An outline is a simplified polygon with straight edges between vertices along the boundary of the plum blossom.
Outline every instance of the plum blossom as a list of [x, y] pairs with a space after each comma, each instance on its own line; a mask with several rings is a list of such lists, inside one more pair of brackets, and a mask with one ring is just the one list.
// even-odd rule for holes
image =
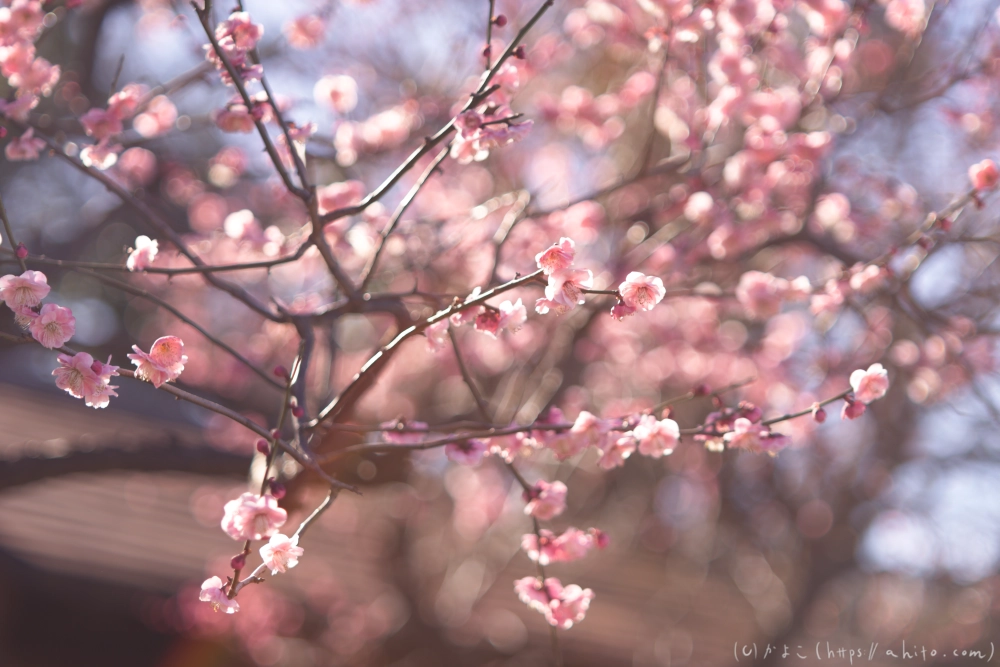
[[49, 293], [51, 288], [47, 283], [47, 278], [45, 274], [39, 271], [27, 270], [19, 276], [7, 275], [0, 277], [0, 297], [10, 309], [17, 313], [36, 307]]
[[127, 260], [126, 265], [129, 271], [141, 271], [151, 266], [158, 252], [158, 241], [150, 239], [148, 236], [141, 235], [136, 238], [134, 248], [130, 253]]
[[760, 447], [762, 438], [768, 434], [767, 427], [743, 417], [735, 420], [732, 431], [728, 432], [724, 435], [724, 441], [728, 447], [741, 449], [756, 450]]
[[548, 520], [561, 514], [565, 509], [565, 497], [568, 489], [564, 483], [557, 481], [550, 483], [540, 479], [530, 491], [525, 492], [525, 498], [528, 502], [523, 513], [541, 520]]
[[246, 492], [236, 499], [227, 502], [224, 508], [225, 513], [221, 523], [222, 529], [235, 540], [258, 540], [272, 536], [287, 521], [287, 511], [278, 506], [277, 500], [270, 494], [258, 495]]
[[571, 429], [570, 434], [584, 441], [584, 446], [595, 446], [601, 448], [614, 424], [612, 420], [607, 420], [599, 418], [585, 410], [580, 412]]
[[86, 166], [92, 166], [96, 169], [101, 170], [106, 170], [112, 167], [117, 161], [118, 157], [118, 153], [122, 150], [122, 146], [117, 144], [110, 144], [108, 140], [102, 140], [98, 144], [85, 146], [80, 153], [80, 161]]
[[603, 469], [608, 470], [624, 465], [625, 460], [628, 459], [635, 450], [637, 446], [635, 437], [631, 433], [627, 433], [617, 438], [608, 440], [602, 450], [602, 454], [598, 462]]
[[212, 606], [213, 610], [217, 612], [221, 609], [225, 614], [232, 614], [239, 611], [239, 603], [234, 599], [229, 599], [225, 591], [223, 581], [217, 576], [213, 576], [203, 582], [199, 596], [199, 600], [207, 602]]
[[530, 560], [546, 565], [555, 562], [571, 562], [585, 557], [593, 547], [603, 548], [607, 542], [606, 535], [595, 528], [586, 532], [570, 526], [559, 537], [549, 530], [543, 529], [539, 531], [541, 540], [533, 533], [523, 535], [521, 543], [522, 548], [527, 554]]
[[96, 408], [107, 407], [111, 396], [117, 396], [115, 390], [119, 387], [109, 385], [110, 378], [118, 374], [119, 367], [110, 364], [110, 356], [106, 364], [96, 360], [88, 353], [80, 352], [72, 356], [61, 354], [57, 359], [60, 366], [52, 372], [57, 387], [66, 391], [75, 398], [83, 398], [88, 406]]
[[594, 596], [593, 591], [574, 584], [563, 587], [559, 579], [547, 578], [541, 586], [536, 577], [526, 577], [515, 582], [515, 589], [521, 601], [544, 615], [549, 624], [560, 629], [569, 629], [576, 623], [582, 621]]
[[453, 462], [471, 466], [475, 466], [480, 463], [489, 450], [489, 445], [485, 440], [472, 438], [455, 443], [451, 443], [445, 446], [445, 453], [448, 459]]
[[986, 159], [969, 167], [968, 174], [973, 187], [977, 190], [983, 190], [995, 188], [1000, 179], [1000, 170], [992, 159]]
[[5, 155], [8, 160], [12, 161], [28, 161], [38, 159], [40, 152], [46, 145], [44, 140], [33, 136], [34, 128], [28, 128], [21, 136], [11, 140], [5, 148]]
[[623, 302], [627, 306], [637, 310], [649, 311], [664, 298], [666, 291], [660, 278], [647, 276], [639, 272], [630, 272], [625, 281], [620, 284], [618, 290]]
[[544, 297], [536, 300], [536, 313], [545, 314], [552, 310], [560, 314], [580, 304], [584, 303], [583, 290], [591, 288], [593, 284], [593, 275], [590, 270], [574, 269], [559, 269], [550, 274]]
[[448, 331], [450, 323], [448, 319], [443, 319], [428, 326], [424, 331], [428, 347], [433, 353], [442, 350], [446, 346], [448, 339]]
[[888, 390], [889, 382], [887, 372], [880, 363], [874, 363], [866, 370], [857, 369], [850, 375], [850, 383], [855, 395], [856, 401], [866, 405], [884, 396]]
[[38, 315], [30, 318], [29, 329], [33, 337], [45, 348], [52, 349], [61, 347], [74, 335], [76, 321], [71, 309], [59, 306], [50, 302], [42, 306]]
[[789, 286], [787, 281], [767, 273], [756, 271], [748, 271], [742, 275], [736, 289], [737, 300], [743, 305], [749, 315], [755, 318], [761, 319], [772, 317], [780, 312], [783, 297]]
[[318, 80], [314, 86], [313, 92], [316, 103], [327, 107], [340, 114], [345, 114], [355, 109], [358, 101], [358, 90], [356, 81], [349, 75], [327, 75]]
[[866, 404], [859, 401], [845, 401], [842, 409], [841, 416], [842, 419], [854, 420], [862, 416], [866, 411]]
[[631, 433], [638, 442], [638, 449], [641, 454], [657, 458], [671, 453], [678, 443], [680, 436], [679, 426], [676, 421], [669, 419], [658, 420], [652, 415], [643, 415]]
[[291, 47], [299, 49], [308, 49], [313, 48], [321, 42], [326, 28], [326, 23], [321, 17], [313, 15], [303, 15], [288, 22], [283, 26], [283, 31]]
[[262, 546], [260, 550], [261, 557], [266, 567], [271, 570], [271, 574], [283, 573], [297, 565], [299, 558], [304, 554], [304, 549], [298, 546], [298, 534], [290, 538], [279, 532], [270, 537], [268, 544]]
[[127, 355], [136, 367], [136, 377], [148, 381], [158, 388], [163, 384], [175, 380], [181, 374], [188, 357], [182, 353], [184, 344], [182, 340], [175, 336], [165, 336], [154, 341], [149, 353], [144, 352], [137, 346], [133, 346], [134, 354]]
[[231, 103], [222, 109], [218, 109], [212, 112], [211, 116], [217, 127], [225, 132], [236, 133], [248, 133], [253, 132], [255, 125], [255, 117], [243, 103]]
[[515, 333], [523, 326], [527, 318], [527, 311], [520, 298], [515, 303], [508, 300], [503, 301], [499, 307], [500, 316], [498, 326], [500, 330], [508, 330]]
[[537, 254], [535, 258], [538, 268], [542, 269], [545, 275], [550, 275], [556, 271], [568, 268], [572, 266], [575, 256], [575, 244], [573, 240], [566, 237], [562, 237], [559, 242], [542, 252]]

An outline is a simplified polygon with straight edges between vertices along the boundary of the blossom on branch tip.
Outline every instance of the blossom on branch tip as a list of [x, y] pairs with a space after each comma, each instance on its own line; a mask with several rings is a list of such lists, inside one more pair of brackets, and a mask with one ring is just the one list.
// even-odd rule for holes
[[34, 128], [28, 128], [21, 136], [11, 140], [5, 148], [5, 156], [10, 161], [28, 161], [38, 159], [40, 152], [46, 145], [44, 140], [33, 136]]
[[604, 537], [602, 532], [594, 530], [584, 531], [571, 527], [565, 530], [561, 535], [557, 536], [551, 531], [543, 529], [539, 531], [541, 540], [533, 533], [523, 534], [521, 546], [531, 560], [544, 566], [554, 562], [571, 562], [584, 558], [593, 547], [604, 548], [598, 536]]
[[1000, 170], [994, 161], [990, 159], [986, 159], [971, 166], [968, 171], [969, 178], [974, 188], [978, 190], [993, 189], [1000, 181]]
[[269, 542], [260, 548], [260, 555], [266, 567], [270, 570], [272, 575], [285, 572], [298, 564], [298, 559], [304, 554], [304, 549], [298, 546], [298, 536], [288, 537], [280, 533], [271, 536]]
[[39, 313], [30, 319], [29, 330], [34, 339], [44, 347], [50, 349], [59, 348], [71, 339], [75, 332], [76, 321], [70, 309], [50, 303], [42, 305]]
[[678, 443], [680, 436], [680, 431], [677, 422], [671, 419], [658, 420], [652, 415], [643, 415], [631, 432], [638, 442], [638, 449], [641, 454], [657, 458], [672, 452]]
[[135, 247], [131, 250], [127, 260], [126, 265], [129, 271], [141, 271], [151, 266], [158, 252], [158, 241], [150, 239], [148, 236], [142, 235], [136, 238], [135, 243]]
[[584, 589], [574, 584], [563, 587], [559, 579], [547, 577], [542, 585], [536, 577], [526, 577], [515, 582], [515, 590], [523, 603], [543, 614], [549, 624], [560, 629], [569, 629], [576, 623], [582, 621], [594, 596], [592, 589]]
[[221, 579], [217, 576], [213, 576], [203, 582], [199, 596], [199, 600], [207, 602], [211, 605], [214, 611], [222, 611], [227, 614], [232, 614], [239, 611], [239, 605], [237, 601], [228, 597], [224, 589], [224, 585]]
[[235, 540], [258, 540], [271, 537], [287, 521], [287, 511], [279, 507], [276, 499], [271, 494], [257, 495], [246, 491], [237, 499], [227, 502], [224, 508], [224, 516], [221, 523], [222, 529]]
[[163, 384], [175, 380], [181, 374], [188, 357], [182, 353], [184, 344], [180, 338], [175, 336], [167, 336], [157, 339], [153, 344], [149, 353], [144, 352], [137, 346], [133, 346], [134, 354], [127, 355], [136, 367], [136, 377], [148, 381], [158, 388]]
[[19, 276], [7, 275], [0, 277], [0, 297], [10, 309], [17, 313], [21, 313], [26, 309], [35, 308], [49, 293], [51, 288], [47, 283], [47, 278], [45, 274], [39, 271], [27, 270]]
[[538, 268], [542, 269], [545, 275], [550, 275], [558, 270], [569, 268], [573, 263], [575, 256], [575, 244], [573, 240], [567, 237], [562, 237], [558, 243], [553, 245], [549, 248], [535, 256], [535, 260]]
[[428, 326], [424, 331], [428, 347], [433, 353], [439, 351], [445, 347], [448, 341], [448, 329], [450, 325], [449, 320], [446, 318]]
[[548, 520], [561, 514], [565, 509], [565, 499], [568, 488], [560, 481], [556, 481], [551, 484], [541, 479], [530, 490], [525, 492], [525, 498], [528, 502], [523, 513], [541, 520]]
[[666, 291], [660, 278], [647, 276], [639, 272], [631, 272], [620, 285], [618, 290], [622, 300], [625, 305], [634, 309], [646, 311], [651, 310], [664, 298]]
[[115, 390], [119, 387], [109, 385], [110, 378], [118, 374], [119, 367], [110, 364], [110, 356], [107, 363], [94, 360], [92, 356], [84, 352], [79, 352], [72, 356], [60, 354], [57, 359], [60, 366], [52, 371], [57, 387], [66, 391], [75, 398], [82, 398], [89, 407], [102, 408], [107, 407], [111, 396], [117, 396]]
[[855, 400], [866, 405], [884, 396], [888, 389], [889, 383], [887, 372], [880, 363], [871, 365], [867, 370], [856, 369], [850, 376], [850, 383], [855, 395]]

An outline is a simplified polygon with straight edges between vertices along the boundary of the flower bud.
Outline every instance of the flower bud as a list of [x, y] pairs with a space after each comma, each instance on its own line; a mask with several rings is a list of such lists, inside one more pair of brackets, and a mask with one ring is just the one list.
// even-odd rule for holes
[[827, 414], [823, 408], [817, 408], [813, 413], [814, 418], [817, 423], [821, 423], [825, 422]]
[[513, 53], [514, 57], [518, 59], [525, 59], [525, 50], [523, 46], [517, 46]]
[[491, 48], [488, 44], [483, 50], [482, 54], [484, 58], [490, 58], [491, 56]]
[[302, 419], [305, 414], [305, 410], [300, 405], [296, 405], [291, 408], [292, 415], [297, 419]]
[[285, 486], [281, 482], [277, 482], [275, 478], [269, 478], [269, 484], [271, 491], [271, 495], [277, 500], [281, 500], [286, 494], [286, 490]]
[[16, 255], [18, 259], [24, 259], [29, 255], [28, 251], [26, 247], [23, 243], [18, 243], [16, 250]]
[[246, 563], [246, 553], [240, 553], [233, 557], [231, 561], [231, 567], [235, 570], [241, 570], [245, 567]]
[[272, 373], [277, 377], [287, 380], [289, 376], [288, 371], [285, 366], [281, 365], [276, 365]]
[[502, 28], [506, 26], [507, 22], [507, 17], [503, 14], [499, 14], [493, 18], [493, 22], [497, 27]]
[[270, 450], [269, 444], [266, 439], [261, 438], [256, 441], [255, 445], [257, 451], [263, 454], [268, 454]]
[[704, 383], [700, 383], [692, 389], [692, 393], [696, 396], [704, 396], [710, 394], [711, 390], [708, 384]]

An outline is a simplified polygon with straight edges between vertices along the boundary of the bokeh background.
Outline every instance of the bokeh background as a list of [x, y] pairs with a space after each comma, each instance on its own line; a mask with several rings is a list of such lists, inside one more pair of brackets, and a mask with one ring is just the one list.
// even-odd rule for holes
[[[540, 322], [501, 342], [468, 335], [465, 350], [498, 415], [531, 418], [553, 403], [570, 415], [586, 406], [609, 415], [660, 401], [704, 382], [716, 387], [756, 374], [758, 382], [734, 394], [782, 412], [843, 390], [849, 370], [880, 360], [890, 369], [891, 391], [859, 420], [789, 424], [796, 445], [775, 458], [741, 452], [713, 453], [690, 441], [662, 461], [639, 457], [608, 473], [591, 454], [565, 462], [538, 461], [537, 475], [568, 482], [570, 507], [558, 525], [597, 526], [611, 536], [610, 546], [553, 574], [596, 593], [588, 618], [560, 636], [567, 666], [783, 664], [782, 647], [867, 649], [878, 642], [875, 664], [896, 664], [883, 649], [917, 645], [940, 652], [930, 663], [970, 664], [981, 659], [943, 657], [953, 649], [991, 652], [1000, 600], [1000, 483], [997, 386], [992, 368], [997, 246], [993, 200], [963, 214], [954, 238], [932, 251], [908, 284], [905, 303], [874, 300], [817, 325], [803, 309], [754, 324], [717, 299], [679, 299], [644, 321], [621, 326], [597, 307]], [[224, 571], [237, 547], [219, 528], [223, 504], [245, 490], [255, 437], [148, 386], [130, 382], [106, 410], [93, 411], [54, 388], [50, 351], [0, 342], [0, 663], [6, 666], [541, 665], [550, 661], [549, 628], [513, 594], [512, 581], [535, 572], [518, 545], [528, 529], [519, 487], [491, 460], [476, 468], [451, 465], [439, 451], [349, 460], [335, 472], [365, 492], [342, 495], [311, 531], [298, 569], [241, 593], [239, 615], [217, 615], [196, 598], [201, 580]], [[824, 160], [821, 190], [848, 193], [851, 214], [820, 222], [841, 250], [784, 244], [714, 260], [677, 237], [685, 197], [720, 182], [719, 169], [688, 170], [614, 192], [515, 229], [499, 273], [510, 277], [563, 230], [589, 245], [594, 268], [656, 255], [654, 266], [692, 275], [730, 292], [742, 269], [828, 275], [839, 258], [874, 258], [897, 242], [925, 216], [967, 190], [967, 165], [996, 153], [997, 4], [975, 0], [934, 4], [923, 39], [903, 39], [884, 23], [882, 4], [851, 6], [866, 16], [859, 47], [843, 74], [844, 88], [797, 130], [832, 129], [836, 140]], [[479, 164], [445, 166], [404, 219], [377, 288], [405, 292], [417, 274], [431, 293], [466, 294], [484, 279], [478, 271], [507, 212], [529, 195], [532, 210], [558, 209], [627, 175], [648, 155], [657, 160], [691, 148], [678, 99], [707, 75], [679, 56], [658, 95], [609, 110], [589, 98], [620, 90], [635, 72], [659, 70], [664, 54], [649, 52], [650, 2], [558, 1], [526, 41], [530, 73], [511, 105], [536, 123], [530, 136]], [[121, 143], [148, 151], [123, 160], [116, 174], [219, 264], [274, 251], [225, 229], [227, 215], [245, 209], [285, 239], [305, 218], [281, 188], [255, 134], [223, 134], [210, 116], [231, 98], [204, 60], [204, 35], [189, 6], [168, 0], [86, 1], [77, 7], [47, 6], [56, 18], [37, 48], [63, 70], [61, 82], [30, 120], [61, 143], [84, 140], [77, 117], [128, 81], [163, 87], [177, 112], [154, 137], [130, 128]], [[318, 123], [307, 150], [310, 171], [321, 184], [357, 179], [371, 188], [447, 119], [481, 70], [487, 0], [248, 1], [245, 8], [266, 28], [260, 49], [268, 77], [297, 123]], [[17, 237], [36, 254], [68, 260], [120, 263], [145, 224], [99, 183], [54, 157], [1, 163], [0, 188]], [[150, 304], [79, 271], [45, 267], [55, 299], [78, 318], [74, 345], [120, 361], [133, 343], [147, 344], [167, 328], [184, 336], [192, 361], [180, 383], [268, 423], [278, 398], [251, 375]], [[474, 405], [452, 359], [417, 347], [366, 398], [358, 418], [371, 424], [401, 416], [436, 423], [470, 414]], [[139, 279], [265, 367], [290, 359], [293, 339], [195, 279], [159, 280]], [[391, 316], [352, 315], [329, 323], [316, 387], [341, 387], [394, 325]], [[302, 308], [329, 302], [332, 283], [314, 256], [302, 263], [240, 279]], [[338, 250], [363, 265], [376, 223], [406, 191], [400, 187], [372, 217], [351, 219], [338, 232]], [[359, 105], [340, 117], [313, 98], [317, 78], [346, 73], [358, 82]], [[322, 15], [329, 26], [320, 46], [291, 50], [281, 33], [288, 20], [309, 13]], [[291, 521], [304, 517], [323, 496], [322, 485], [288, 466]], [[508, 38], [537, 8], [531, 2], [496, 0], [511, 25], [496, 38]], [[677, 405], [677, 421], [696, 425], [714, 406], [703, 397]], [[971, 323], [980, 336], [962, 339], [934, 327], [941, 321]], [[2, 311], [0, 329], [17, 331], [10, 312]], [[720, 140], [718, 163], [736, 149]], [[792, 32], [807, 41], [805, 21]], [[615, 254], [627, 240], [636, 253]]]

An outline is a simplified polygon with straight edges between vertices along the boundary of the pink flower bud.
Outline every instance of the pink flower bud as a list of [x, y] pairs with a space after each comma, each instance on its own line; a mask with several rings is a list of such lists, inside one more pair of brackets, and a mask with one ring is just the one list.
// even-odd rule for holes
[[523, 46], [517, 46], [513, 53], [514, 57], [518, 59], [525, 59], [525, 50]]
[[969, 167], [968, 173], [971, 183], [976, 190], [981, 190], [994, 188], [1000, 181], [1000, 170], [993, 160], [987, 159]]
[[610, 539], [606, 533], [596, 528], [591, 528], [589, 532], [590, 532], [594, 539], [594, 543], [599, 549], [603, 549], [607, 547], [610, 541]]
[[7, 136], [7, 131], [5, 127], [0, 126], [0, 139], [1, 139]]
[[16, 255], [18, 259], [25, 259], [29, 254], [27, 249], [23, 243], [19, 243], [16, 249]]
[[507, 18], [504, 14], [500, 14], [493, 18], [493, 22], [497, 27], [502, 28], [507, 25]]
[[245, 567], [246, 563], [246, 556], [243, 552], [234, 556], [231, 560], [231, 565], [232, 569], [237, 570], [241, 570]]
[[813, 417], [817, 423], [821, 423], [825, 422], [827, 414], [823, 408], [819, 408], [813, 411]]
[[696, 385], [691, 392], [696, 396], [703, 396], [708, 395], [711, 391], [710, 386], [704, 383]]
[[280, 437], [280, 433], [281, 432], [276, 429], [271, 429], [270, 434], [271, 438], [275, 439], [279, 439]]
[[484, 58], [490, 58], [491, 56], [491, 48], [488, 44], [483, 50], [482, 54]]
[[273, 371], [274, 375], [282, 379], [288, 379], [289, 376], [288, 371], [283, 365], [276, 365]]
[[931, 238], [927, 236], [921, 236], [917, 242], [920, 247], [925, 250], [929, 250], [933, 246], [933, 242]]
[[257, 451], [263, 454], [268, 454], [270, 450], [269, 443], [265, 439], [261, 438], [256, 441], [255, 445]]
[[286, 495], [286, 488], [282, 483], [278, 482], [272, 477], [269, 481], [269, 485], [271, 490], [271, 494], [275, 499], [280, 500]]
[[104, 366], [99, 360], [94, 360], [93, 364], [91, 365], [91, 369], [94, 373], [99, 375], [102, 374]]
[[296, 419], [300, 419], [304, 417], [306, 411], [301, 406], [297, 405], [292, 407], [291, 411], [293, 415]]

